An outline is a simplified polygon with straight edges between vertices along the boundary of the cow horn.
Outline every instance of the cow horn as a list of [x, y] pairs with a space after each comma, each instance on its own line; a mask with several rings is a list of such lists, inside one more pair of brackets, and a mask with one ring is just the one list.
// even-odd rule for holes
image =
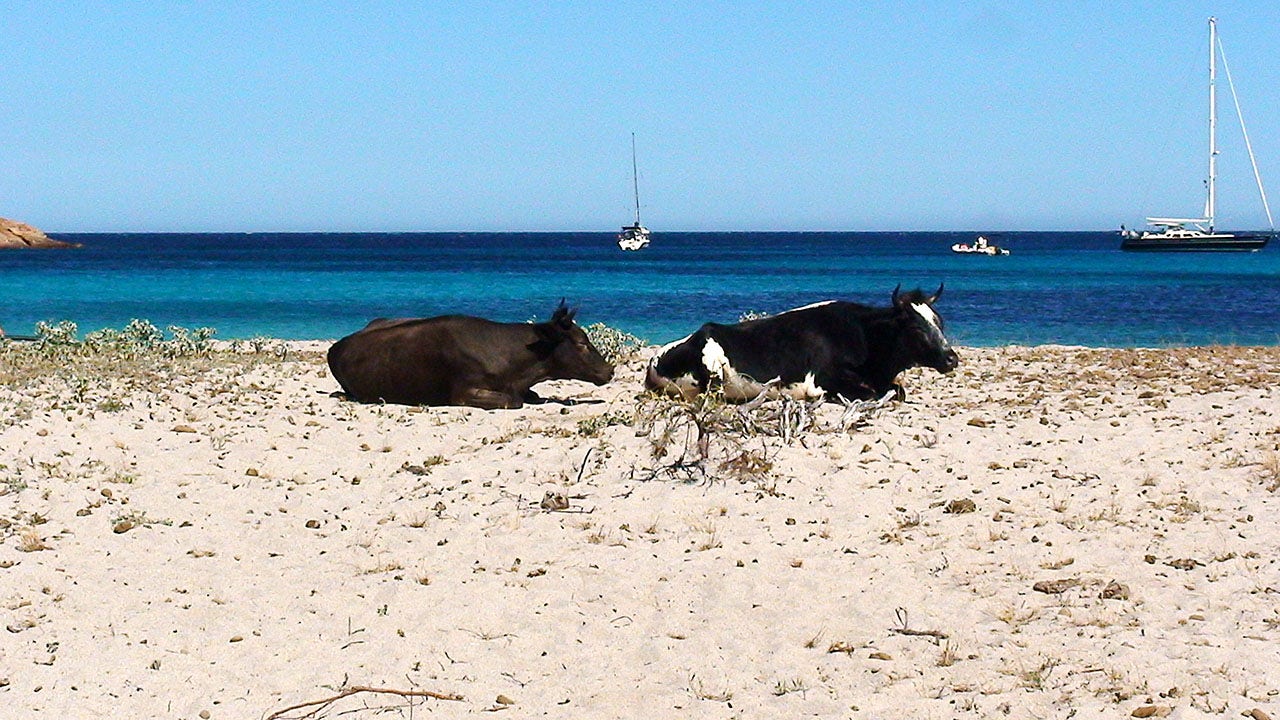
[[939, 288], [937, 290], [929, 299], [929, 304], [933, 304], [941, 295], [943, 291], [945, 282], [940, 282]]
[[899, 283], [895, 288], [893, 292], [891, 297], [891, 301], [894, 306], [898, 306], [898, 300], [901, 284]]

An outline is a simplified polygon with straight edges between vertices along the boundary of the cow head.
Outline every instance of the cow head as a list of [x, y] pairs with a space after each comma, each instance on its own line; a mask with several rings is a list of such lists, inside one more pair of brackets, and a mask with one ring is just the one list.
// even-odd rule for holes
[[574, 321], [576, 310], [568, 308], [562, 300], [549, 321], [534, 325], [539, 339], [536, 344], [538, 355], [544, 358], [547, 371], [552, 378], [582, 380], [602, 385], [612, 379], [614, 369], [591, 343], [585, 332]]
[[941, 283], [938, 289], [932, 296], [926, 296], [919, 289], [900, 294], [900, 284], [892, 293], [892, 303], [901, 328], [899, 349], [911, 365], [920, 365], [933, 368], [942, 373], [949, 373], [959, 365], [958, 355], [951, 347], [944, 334], [942, 319], [932, 307], [944, 289]]

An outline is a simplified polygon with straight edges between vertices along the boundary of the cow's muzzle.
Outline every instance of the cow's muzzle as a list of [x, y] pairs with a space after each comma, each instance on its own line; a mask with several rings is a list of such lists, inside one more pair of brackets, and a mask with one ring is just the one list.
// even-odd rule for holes
[[960, 360], [958, 354], [952, 349], [948, 347], [942, 355], [940, 362], [934, 368], [944, 374], [952, 372], [959, 366]]
[[614, 367], [611, 365], [606, 365], [601, 368], [593, 369], [589, 376], [586, 380], [597, 385], [604, 385], [611, 381], [614, 375]]

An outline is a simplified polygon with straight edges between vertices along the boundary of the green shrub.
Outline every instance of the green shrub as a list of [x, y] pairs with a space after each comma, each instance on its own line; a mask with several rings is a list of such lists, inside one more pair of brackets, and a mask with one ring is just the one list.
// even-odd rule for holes
[[595, 323], [584, 328], [589, 340], [607, 361], [613, 364], [624, 362], [634, 357], [638, 350], [646, 345], [645, 341], [632, 334], [609, 326], [603, 323]]

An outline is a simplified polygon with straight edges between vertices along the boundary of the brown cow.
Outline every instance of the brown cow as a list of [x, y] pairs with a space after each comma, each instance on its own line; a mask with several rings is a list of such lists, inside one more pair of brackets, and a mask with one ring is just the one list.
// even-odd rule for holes
[[362, 402], [381, 402], [411, 405], [465, 405], [488, 409], [521, 407], [524, 403], [539, 400], [530, 387], [547, 379], [578, 379], [602, 385], [612, 378], [613, 370], [574, 321], [575, 312], [561, 303], [548, 323], [500, 323], [476, 317], [454, 315], [420, 319], [376, 319], [361, 330], [336, 342], [328, 351], [328, 365], [347, 396]]

